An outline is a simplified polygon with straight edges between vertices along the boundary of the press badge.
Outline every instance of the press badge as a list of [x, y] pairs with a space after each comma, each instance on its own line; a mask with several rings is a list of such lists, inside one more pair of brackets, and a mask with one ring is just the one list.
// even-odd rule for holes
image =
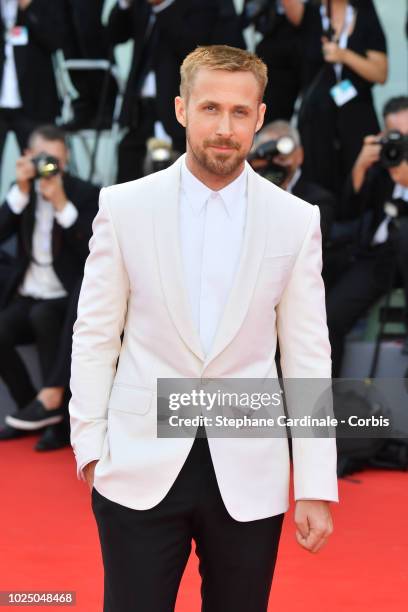
[[14, 46], [24, 46], [28, 44], [29, 40], [29, 36], [27, 27], [23, 26], [15, 26], [7, 32], [6, 39], [7, 42]]
[[338, 107], [342, 106], [357, 96], [358, 94], [357, 90], [349, 79], [345, 79], [340, 82], [330, 89], [330, 94]]

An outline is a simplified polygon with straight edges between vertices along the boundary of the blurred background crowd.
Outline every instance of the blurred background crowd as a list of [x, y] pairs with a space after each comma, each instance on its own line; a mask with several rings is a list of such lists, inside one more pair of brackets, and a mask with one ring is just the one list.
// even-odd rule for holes
[[[180, 62], [197, 45], [226, 44], [256, 51], [269, 67], [266, 122], [256, 139], [248, 161], [256, 171], [289, 192], [320, 207], [323, 244], [323, 268], [334, 377], [408, 376], [408, 170], [407, 1], [399, 0], [52, 0], [0, 0], [0, 140], [2, 204], [0, 208], [0, 405], [0, 442], [37, 432], [36, 451], [52, 450], [69, 444], [68, 404], [72, 329], [92, 225], [98, 206], [98, 186], [135, 179], [164, 168], [185, 151], [185, 134], [175, 118], [173, 99], [178, 94]], [[20, 417], [29, 405], [33, 418]]]

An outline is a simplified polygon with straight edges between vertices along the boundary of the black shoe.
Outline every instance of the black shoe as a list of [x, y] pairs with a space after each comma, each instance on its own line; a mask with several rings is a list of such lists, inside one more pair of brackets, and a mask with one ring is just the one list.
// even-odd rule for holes
[[69, 424], [63, 422], [56, 425], [52, 425], [47, 427], [42, 435], [39, 439], [34, 448], [37, 451], [46, 451], [55, 450], [69, 446], [70, 445]]
[[62, 421], [66, 410], [62, 407], [57, 409], [49, 410], [45, 409], [44, 405], [37, 399], [35, 399], [24, 408], [16, 413], [5, 417], [6, 424], [21, 430], [30, 431], [37, 430], [45, 426], [56, 424]]
[[9, 426], [7, 424], [4, 428], [0, 429], [0, 441], [5, 440], [10, 440], [19, 438], [24, 437], [31, 434], [31, 432], [19, 430]]

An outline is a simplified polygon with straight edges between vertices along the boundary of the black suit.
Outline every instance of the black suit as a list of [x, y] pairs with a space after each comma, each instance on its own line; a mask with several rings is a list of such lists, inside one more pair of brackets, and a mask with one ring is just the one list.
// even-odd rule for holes
[[[131, 69], [129, 74], [121, 118], [121, 124], [131, 129], [122, 143], [119, 152], [119, 182], [141, 177], [143, 173], [142, 167], [145, 150], [145, 141], [152, 133], [155, 120], [161, 121], [166, 131], [172, 137], [174, 149], [184, 152], [185, 144], [185, 132], [176, 119], [174, 109], [174, 99], [179, 93], [179, 67], [185, 56], [198, 45], [211, 43], [212, 29], [217, 20], [220, 0], [178, 0], [155, 15], [156, 22], [150, 35], [146, 38], [152, 7], [144, 0], [135, 0], [128, 10], [120, 9], [117, 4], [111, 12], [108, 28], [112, 44], [116, 45], [134, 39], [134, 48]], [[155, 70], [157, 91], [154, 101], [147, 102], [141, 101], [140, 94], [145, 77], [150, 70]]]
[[[64, 55], [68, 59], [109, 59], [111, 55], [111, 46], [106, 27], [102, 22], [102, 16], [105, 0], [64, 0], [64, 9], [65, 35], [63, 46]], [[74, 85], [81, 96], [73, 102], [75, 118], [79, 128], [90, 126], [95, 118], [97, 109], [99, 109], [101, 100], [101, 92], [104, 88], [106, 76], [102, 70], [88, 70], [86, 71], [71, 71], [70, 75]], [[107, 122], [112, 116], [117, 89], [112, 77], [109, 81], [102, 111], [104, 116]]]
[[[0, 109], [0, 156], [3, 149], [6, 136], [9, 130], [15, 131], [20, 147], [24, 148], [28, 136], [35, 126], [44, 123], [53, 123], [59, 112], [59, 103], [52, 61], [52, 53], [60, 46], [63, 35], [63, 25], [59, 8], [61, 0], [55, 0], [51, 3], [47, 0], [33, 0], [32, 4], [25, 10], [18, 10], [16, 25], [27, 27], [29, 40], [27, 45], [13, 47], [19, 89], [22, 102], [22, 108], [18, 110]], [[0, 13], [0, 85], [2, 82], [5, 58], [5, 26]]]
[[320, 221], [322, 236], [323, 246], [328, 238], [333, 220], [336, 203], [335, 197], [327, 190], [316, 183], [309, 181], [302, 176], [299, 179], [292, 188], [292, 194], [311, 204], [318, 206], [320, 211]]
[[345, 336], [359, 318], [365, 314], [374, 303], [390, 290], [395, 279], [396, 269], [400, 270], [405, 287], [406, 302], [408, 303], [408, 217], [402, 218], [398, 230], [393, 222], [389, 226], [388, 240], [373, 247], [372, 242], [375, 233], [381, 222], [385, 219], [384, 204], [392, 199], [394, 184], [388, 172], [377, 163], [369, 171], [359, 193], [355, 193], [352, 185], [351, 176], [348, 180], [342, 200], [341, 215], [344, 220], [361, 218], [358, 241], [352, 261], [332, 288], [327, 293], [327, 314], [330, 339], [332, 347], [333, 376], [340, 376]]
[[16, 345], [36, 341], [39, 354], [44, 387], [67, 386], [69, 381], [69, 364], [71, 352], [72, 327], [75, 317], [80, 284], [82, 279], [84, 265], [88, 252], [88, 243], [92, 233], [92, 222], [98, 207], [98, 188], [77, 178], [64, 175], [64, 187], [67, 197], [77, 208], [78, 218], [70, 228], [64, 228], [54, 221], [52, 237], [53, 268], [68, 296], [54, 299], [43, 299], [19, 296], [17, 291], [30, 264], [36, 205], [35, 193], [32, 191], [30, 202], [20, 215], [14, 215], [6, 201], [0, 208], [0, 243], [16, 234], [18, 242], [16, 259], [1, 296], [0, 325], [0, 374], [6, 383], [12, 396], [20, 408], [29, 402], [36, 394], [29, 375], [21, 359], [15, 349]]

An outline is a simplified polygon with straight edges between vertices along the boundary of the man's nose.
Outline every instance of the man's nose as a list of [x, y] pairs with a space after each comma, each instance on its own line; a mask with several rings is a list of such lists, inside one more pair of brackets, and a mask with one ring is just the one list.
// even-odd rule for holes
[[231, 136], [233, 131], [231, 119], [229, 113], [224, 113], [220, 118], [220, 120], [217, 127], [217, 135], [220, 136]]

